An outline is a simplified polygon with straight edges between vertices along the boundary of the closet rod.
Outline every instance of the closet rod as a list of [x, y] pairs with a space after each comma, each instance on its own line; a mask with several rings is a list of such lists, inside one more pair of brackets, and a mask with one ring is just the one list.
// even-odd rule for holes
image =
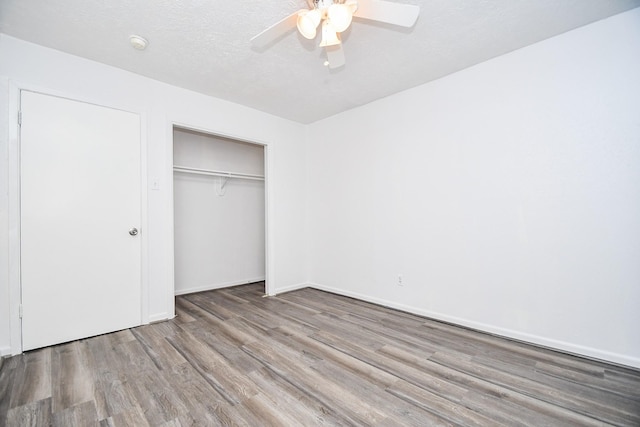
[[230, 178], [254, 180], [264, 181], [264, 176], [260, 175], [239, 173], [232, 172], [203, 169], [192, 168], [180, 166], [174, 166], [173, 169], [176, 172], [215, 176]]

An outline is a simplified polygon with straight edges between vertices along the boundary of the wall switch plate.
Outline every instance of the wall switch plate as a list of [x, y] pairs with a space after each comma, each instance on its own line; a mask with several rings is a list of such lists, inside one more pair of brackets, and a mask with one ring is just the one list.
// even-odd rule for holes
[[403, 286], [403, 278], [401, 274], [399, 274], [397, 278], [397, 282], [398, 286]]

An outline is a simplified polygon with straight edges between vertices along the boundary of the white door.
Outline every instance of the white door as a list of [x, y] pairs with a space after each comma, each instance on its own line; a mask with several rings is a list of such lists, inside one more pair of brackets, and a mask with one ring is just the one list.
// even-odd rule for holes
[[20, 137], [21, 177], [21, 240], [22, 331], [23, 351], [141, 325], [141, 252], [140, 235], [131, 229], [139, 229], [141, 214], [140, 165], [140, 119], [136, 114], [26, 91], [21, 91], [22, 124]]

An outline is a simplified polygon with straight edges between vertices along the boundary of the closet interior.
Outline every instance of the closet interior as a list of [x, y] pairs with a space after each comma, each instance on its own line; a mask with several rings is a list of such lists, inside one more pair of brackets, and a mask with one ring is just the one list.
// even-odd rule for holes
[[174, 249], [175, 295], [265, 281], [265, 165], [264, 146], [182, 128], [173, 127]]

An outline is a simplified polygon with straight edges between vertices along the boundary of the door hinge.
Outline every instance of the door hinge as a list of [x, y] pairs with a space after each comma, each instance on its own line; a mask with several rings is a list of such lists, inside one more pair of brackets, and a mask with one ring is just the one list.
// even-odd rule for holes
[[18, 311], [19, 313], [19, 318], [22, 319], [23, 317], [23, 305], [21, 304], [20, 303]]
[[18, 125], [21, 126], [22, 124], [22, 111], [19, 111], [18, 114]]

